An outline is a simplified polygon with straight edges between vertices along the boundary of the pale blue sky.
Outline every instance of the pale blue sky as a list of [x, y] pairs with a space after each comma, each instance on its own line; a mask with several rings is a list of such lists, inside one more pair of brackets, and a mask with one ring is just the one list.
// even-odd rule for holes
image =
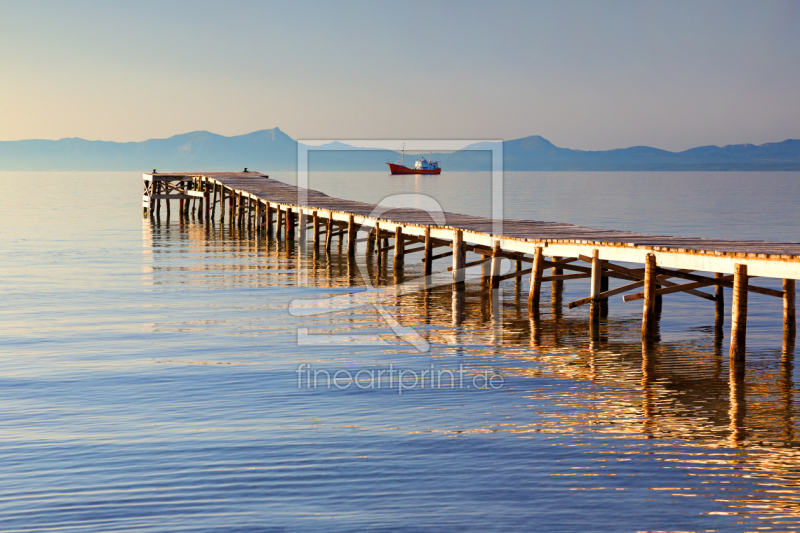
[[800, 1], [672, 1], [664, 2], [262, 2], [0, 2], [0, 140], [73, 137], [122, 141], [161, 137], [201, 129], [229, 136], [277, 126], [295, 138], [464, 138], [512, 139], [538, 133], [561, 147], [603, 149], [643, 144], [674, 150], [707, 144], [762, 143], [800, 137]]

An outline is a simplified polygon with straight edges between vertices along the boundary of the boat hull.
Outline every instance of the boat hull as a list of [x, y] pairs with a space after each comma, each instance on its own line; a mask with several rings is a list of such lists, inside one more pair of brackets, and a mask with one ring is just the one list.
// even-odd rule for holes
[[387, 163], [390, 168], [391, 174], [435, 174], [437, 175], [441, 173], [441, 168], [426, 170], [409, 168], [404, 166], [390, 163]]

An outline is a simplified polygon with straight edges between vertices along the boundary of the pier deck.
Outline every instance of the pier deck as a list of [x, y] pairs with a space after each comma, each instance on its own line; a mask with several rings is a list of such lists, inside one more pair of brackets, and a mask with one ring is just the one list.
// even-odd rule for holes
[[[181, 216], [188, 216], [189, 201], [199, 202], [198, 218], [224, 220], [227, 202], [229, 221], [272, 230], [274, 214], [277, 233], [283, 229], [290, 239], [299, 225], [299, 238], [303, 241], [311, 228], [317, 244], [323, 234], [328, 248], [331, 236], [348, 237], [348, 254], [354, 255], [359, 232], [368, 232], [368, 253], [383, 252], [394, 249], [395, 268], [401, 268], [405, 254], [424, 250], [427, 275], [432, 259], [453, 255], [454, 284], [463, 283], [465, 267], [481, 264], [493, 288], [503, 280], [531, 273], [531, 292], [529, 296], [532, 312], [537, 309], [540, 282], [582, 278], [591, 278], [591, 297], [568, 304], [572, 307], [592, 303], [592, 317], [601, 310], [607, 298], [636, 288], [644, 292], [626, 296], [626, 300], [644, 299], [643, 337], [652, 329], [653, 309], [661, 295], [682, 291], [717, 302], [717, 314], [721, 314], [722, 287], [733, 288], [733, 326], [731, 355], [744, 349], [747, 292], [755, 292], [783, 298], [785, 334], [794, 336], [794, 280], [800, 277], [800, 243], [703, 239], [590, 228], [563, 223], [507, 219], [500, 221], [465, 214], [429, 212], [421, 209], [394, 208], [343, 199], [276, 181], [258, 172], [188, 172], [144, 174], [144, 213], [160, 215], [160, 200], [164, 199], [169, 213], [169, 200], [179, 200]], [[752, 276], [784, 279], [784, 291], [752, 286], [747, 282]], [[517, 272], [500, 274], [500, 261], [503, 257], [517, 261]], [[608, 290], [607, 277], [634, 281], [626, 287]], [[481, 255], [483, 259], [467, 264], [464, 260], [467, 251]], [[630, 269], [611, 262], [642, 263], [644, 268]], [[433, 255], [434, 247], [452, 247], [452, 252]], [[696, 289], [716, 286], [714, 296]], [[675, 284], [669, 278], [681, 278], [693, 283]], [[424, 243], [424, 247], [407, 249], [408, 243]], [[532, 263], [531, 269], [520, 270], [521, 262]], [[545, 268], [553, 268], [553, 276], [542, 275]], [[695, 272], [716, 273], [715, 279]], [[578, 273], [564, 275], [562, 270], [571, 270]], [[390, 237], [395, 243], [388, 247]], [[575, 263], [590, 263], [582, 267]]]

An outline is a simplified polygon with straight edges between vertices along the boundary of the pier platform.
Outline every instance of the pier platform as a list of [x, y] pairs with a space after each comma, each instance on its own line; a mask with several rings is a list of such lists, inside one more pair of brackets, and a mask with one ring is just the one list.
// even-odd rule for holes
[[[331, 238], [347, 239], [347, 254], [355, 257], [358, 242], [367, 242], [367, 254], [377, 254], [379, 260], [392, 250], [394, 268], [402, 270], [406, 255], [421, 252], [425, 275], [431, 275], [433, 260], [451, 256], [454, 287], [464, 284], [466, 268], [481, 265], [482, 282], [497, 288], [503, 280], [530, 276], [529, 311], [537, 314], [541, 282], [590, 278], [590, 295], [566, 305], [571, 308], [589, 304], [591, 317], [602, 316], [609, 297], [623, 295], [625, 301], [642, 299], [644, 303], [642, 329], [643, 340], [652, 339], [656, 310], [663, 295], [684, 292], [715, 303], [718, 327], [722, 327], [724, 312], [723, 286], [733, 289], [730, 357], [744, 358], [748, 292], [753, 292], [783, 299], [784, 337], [795, 337], [795, 279], [800, 278], [800, 243], [704, 239], [592, 228], [562, 223], [511, 219], [497, 220], [463, 214], [369, 204], [330, 196], [321, 192], [285, 184], [258, 172], [144, 173], [143, 215], [160, 216], [162, 200], [169, 216], [171, 200], [177, 201], [179, 217], [196, 215], [199, 220], [238, 223], [305, 242], [310, 231], [315, 245], [330, 249]], [[768, 289], [749, 282], [756, 277], [783, 279], [783, 290]], [[516, 264], [513, 272], [502, 272], [500, 261], [507, 258]], [[608, 278], [623, 279], [631, 283], [609, 290]], [[467, 263], [468, 251], [479, 258]], [[643, 265], [636, 269], [617, 263]], [[437, 248], [449, 248], [445, 253], [435, 253]], [[545, 275], [545, 269], [552, 269], [552, 275]], [[713, 293], [700, 290], [711, 287]]]

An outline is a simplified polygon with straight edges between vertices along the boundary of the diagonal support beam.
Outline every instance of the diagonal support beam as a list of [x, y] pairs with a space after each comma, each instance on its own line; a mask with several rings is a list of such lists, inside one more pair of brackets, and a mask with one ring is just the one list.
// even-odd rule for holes
[[[599, 300], [611, 298], [610, 297], [642, 287], [645, 281], [642, 280], [600, 293], [597, 297]], [[592, 300], [591, 296], [568, 303], [567, 306], [570, 309], [590, 303]], [[657, 284], [673, 287], [679, 285], [666, 281], [672, 276], [668, 275], [659, 275], [656, 279]], [[710, 295], [697, 291], [688, 290], [689, 293], [699, 297], [708, 299]], [[624, 269], [634, 273], [639, 269]]]
[[[693, 289], [714, 285], [714, 283], [704, 282], [692, 282], [694, 283], [677, 284], [673, 284], [667, 287], [658, 289], [655, 292], [656, 295], [662, 295], [680, 292], [687, 292]], [[642, 299], [644, 298], [644, 292], [640, 292], [624, 296], [623, 301], [627, 302]], [[733, 280], [733, 274], [719, 279], [728, 280]], [[711, 295], [705, 295], [714, 302], [717, 299]]]
[[[735, 284], [731, 281], [726, 281], [725, 278], [713, 278], [705, 276], [678, 271], [674, 271], [657, 267], [658, 273], [669, 274], [672, 276], [697, 282], [708, 282], [713, 285], [719, 285], [733, 289]], [[782, 298], [784, 295], [784, 291], [775, 290], [751, 285], [747, 284], [747, 291]], [[747, 276], [750, 278], [754, 276]]]
[[[556, 263], [549, 261], [544, 261], [544, 268], [563, 268], [561, 269], [571, 270], [587, 274], [591, 274], [591, 267], [586, 267], [568, 264], [560, 262]], [[604, 271], [603, 275], [608, 277], [630, 281], [637, 281], [641, 279], [641, 277], [625, 273], [610, 271]]]

